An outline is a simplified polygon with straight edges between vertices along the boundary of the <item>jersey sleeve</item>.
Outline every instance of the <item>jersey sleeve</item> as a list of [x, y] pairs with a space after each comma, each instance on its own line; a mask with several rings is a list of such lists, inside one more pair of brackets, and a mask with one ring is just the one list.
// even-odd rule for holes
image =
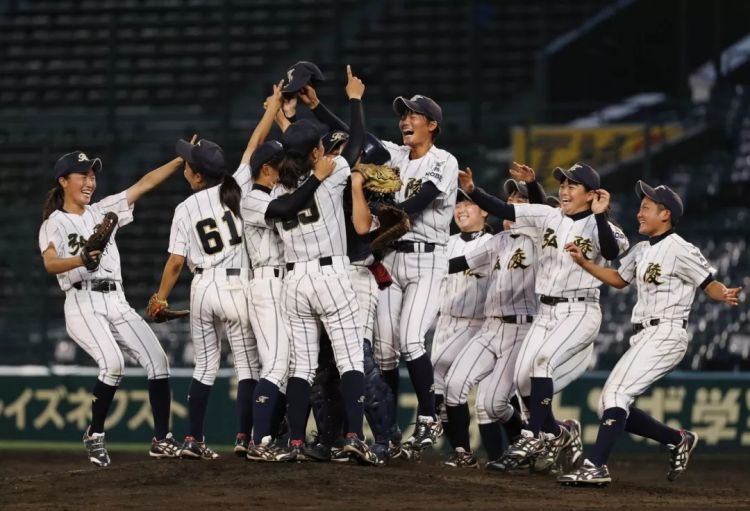
[[273, 222], [267, 221], [265, 215], [269, 205], [272, 200], [271, 195], [258, 190], [254, 190], [244, 197], [241, 203], [241, 209], [243, 221], [246, 224], [259, 227], [269, 228], [273, 227]]
[[640, 255], [644, 247], [643, 243], [648, 243], [646, 242], [641, 242], [636, 245], [621, 257], [619, 267], [617, 271], [621, 278], [628, 283], [632, 283], [636, 276], [636, 269], [637, 263], [640, 258]]
[[679, 278], [685, 282], [698, 287], [702, 284], [704, 280], [717, 271], [708, 262], [698, 248], [690, 244], [686, 244], [681, 246], [677, 245], [677, 263], [675, 268], [675, 272]]
[[537, 229], [541, 229], [545, 223], [547, 218], [552, 214], [557, 214], [557, 210], [549, 206], [542, 204], [514, 204], [515, 216], [515, 220], [513, 226], [513, 230], [526, 227], [532, 227]]
[[322, 185], [331, 188], [342, 188], [346, 186], [347, 181], [351, 174], [351, 170], [346, 160], [342, 156], [338, 156], [334, 158], [334, 160], [336, 166], [330, 176], [323, 180]]
[[465, 258], [470, 269], [482, 274], [489, 274], [489, 269], [492, 267], [494, 256], [500, 252], [502, 241], [501, 235], [496, 235], [487, 241], [466, 254]]
[[91, 206], [92, 209], [95, 213], [103, 215], [109, 212], [115, 213], [118, 217], [118, 227], [122, 227], [132, 222], [133, 218], [134, 203], [129, 205], [127, 197], [127, 190], [120, 193], [108, 196], [99, 201]]
[[54, 244], [57, 255], [60, 254], [64, 243], [63, 235], [55, 222], [48, 219], [45, 220], [40, 228], [38, 239], [40, 252], [43, 253], [48, 249], [50, 243]]
[[233, 175], [234, 178], [240, 187], [242, 196], [245, 196], [251, 189], [253, 183], [252, 179], [250, 166], [247, 164], [241, 164], [238, 168]]
[[614, 234], [614, 236], [618, 246], [620, 255], [624, 254], [628, 250], [630, 246], [629, 241], [627, 237], [624, 233], [621, 228], [615, 225], [610, 222], [610, 225]]
[[189, 242], [189, 230], [187, 227], [187, 222], [188, 220], [185, 208], [180, 205], [175, 211], [170, 232], [170, 237], [168, 251], [171, 254], [187, 257]]
[[456, 159], [450, 154], [447, 159], [433, 161], [432, 167], [423, 175], [425, 180], [433, 182], [440, 192], [445, 193], [450, 192], [452, 188], [456, 186], [458, 175], [458, 164]]

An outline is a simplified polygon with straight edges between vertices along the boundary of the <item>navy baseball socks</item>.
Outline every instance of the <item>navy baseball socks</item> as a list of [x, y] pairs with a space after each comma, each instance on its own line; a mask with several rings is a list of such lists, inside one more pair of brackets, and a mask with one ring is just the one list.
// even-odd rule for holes
[[104, 425], [108, 412], [116, 391], [118, 387], [109, 385], [97, 379], [93, 390], [92, 409], [92, 419], [88, 431], [88, 435], [95, 433], [104, 433]]
[[262, 378], [255, 387], [253, 397], [253, 417], [252, 421], [253, 427], [252, 433], [253, 441], [256, 445], [260, 445], [264, 437], [271, 435], [272, 431], [271, 424], [272, 424], [273, 414], [279, 394], [278, 386], [267, 380]]
[[348, 429], [347, 433], [356, 433], [359, 439], [364, 440], [363, 429], [364, 407], [364, 374], [359, 371], [353, 370], [348, 371], [341, 375], [340, 387], [344, 405]]
[[615, 444], [625, 429], [626, 425], [627, 411], [618, 407], [614, 407], [605, 410], [602, 415], [595, 444], [589, 459], [595, 466], [599, 467], [606, 464], [608, 459]]
[[407, 368], [418, 399], [418, 416], [423, 416], [436, 418], [435, 409], [434, 380], [434, 374], [432, 365], [428, 355], [426, 353], [413, 361], [407, 361]]
[[468, 402], [457, 406], [446, 405], [446, 412], [448, 416], [448, 423], [449, 427], [446, 432], [452, 448], [455, 449], [460, 447], [469, 452], [471, 451], [469, 434], [470, 418], [470, 414]]
[[389, 370], [381, 370], [383, 377], [385, 381], [391, 389], [392, 394], [394, 399], [394, 404], [397, 410], [398, 408], [399, 379], [400, 381], [399, 369], [397, 366], [395, 369]]
[[249, 438], [251, 432], [253, 427], [254, 398], [255, 389], [258, 382], [253, 379], [243, 379], [238, 382], [236, 399], [236, 403], [239, 423], [238, 433], [245, 436], [242, 438]]
[[286, 396], [287, 406], [287, 416], [289, 424], [289, 437], [290, 443], [299, 442], [300, 444], [304, 443], [307, 420], [310, 406], [310, 391], [311, 387], [307, 380], [297, 377], [292, 377], [288, 379]]
[[169, 431], [169, 423], [171, 407], [171, 395], [170, 382], [167, 377], [162, 379], [149, 380], [149, 397], [154, 423], [154, 438], [160, 440], [165, 439]]
[[654, 440], [665, 445], [678, 445], [682, 440], [681, 432], [670, 427], [655, 419], [645, 412], [631, 405], [625, 426], [625, 430], [630, 433]]
[[481, 440], [484, 448], [490, 461], [497, 460], [502, 454], [504, 450], [504, 445], [502, 432], [502, 428], [498, 422], [493, 422], [491, 423], [478, 425]]
[[195, 379], [192, 379], [189, 390], [188, 397], [188, 409], [190, 428], [190, 436], [199, 442], [203, 442], [204, 436], [204, 430], [203, 425], [207, 407], [209, 396], [212, 386], [204, 384]]
[[528, 405], [530, 414], [529, 424], [528, 429], [537, 437], [540, 431], [553, 434], [556, 436], [560, 434], [559, 426], [555, 420], [552, 410], [552, 400], [554, 393], [554, 386], [551, 378], [546, 378], [531, 377], [531, 393]]

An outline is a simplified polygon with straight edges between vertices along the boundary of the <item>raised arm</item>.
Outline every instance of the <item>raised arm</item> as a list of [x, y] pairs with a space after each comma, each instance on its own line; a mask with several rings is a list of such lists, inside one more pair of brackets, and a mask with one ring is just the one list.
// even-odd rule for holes
[[[167, 179], [173, 173], [180, 168], [183, 162], [182, 158], [178, 157], [163, 165], [149, 172], [126, 190], [128, 205], [132, 205], [134, 203], [144, 195]], [[196, 139], [194, 135], [193, 141]]]
[[630, 284], [622, 278], [617, 270], [610, 268], [600, 266], [585, 258], [579, 247], [572, 243], [567, 243], [564, 248], [570, 255], [576, 263], [593, 276], [604, 283], [619, 290]]
[[248, 165], [252, 155], [259, 145], [262, 144], [271, 129], [277, 114], [281, 110], [282, 102], [281, 88], [283, 84], [283, 79], [277, 84], [273, 85], [273, 92], [271, 96], [267, 97], [264, 103], [265, 112], [249, 139], [241, 160], [241, 164]]
[[739, 295], [743, 287], [729, 288], [724, 284], [718, 281], [708, 278], [705, 284], [701, 286], [705, 293], [711, 298], [716, 301], [725, 303], [731, 306], [737, 306], [739, 301]]
[[365, 126], [363, 109], [361, 100], [365, 90], [365, 86], [361, 80], [356, 76], [352, 74], [351, 66], [347, 65], [346, 69], [348, 81], [346, 87], [346, 93], [349, 98], [351, 123], [350, 137], [341, 155], [346, 160], [350, 167], [353, 167], [359, 158], [365, 141]]
[[352, 210], [352, 219], [353, 225], [357, 234], [362, 235], [369, 233], [372, 226], [372, 214], [370, 210], [363, 190], [364, 178], [360, 172], [354, 171], [351, 176]]
[[[349, 126], [341, 119], [332, 112], [320, 101], [314, 88], [308, 84], [299, 91], [298, 97], [311, 111], [317, 119], [328, 127], [331, 131], [336, 130], [349, 132]], [[347, 65], [347, 75], [351, 76], [350, 66]], [[347, 87], [347, 94], [348, 92], [349, 84], [348, 82]]]
[[466, 170], [459, 170], [459, 183], [462, 188], [480, 208], [497, 217], [508, 220], [515, 221], [515, 208], [504, 201], [487, 193], [480, 188], [476, 187], [473, 181], [473, 174], [471, 168], [467, 166]]
[[310, 201], [321, 182], [329, 176], [333, 171], [335, 167], [335, 162], [331, 156], [323, 156], [316, 163], [313, 175], [309, 177], [306, 181], [293, 192], [285, 196], [276, 198], [270, 202], [266, 211], [265, 216], [266, 220], [287, 220], [292, 218], [298, 214]]
[[600, 248], [602, 256], [608, 260], [615, 260], [619, 254], [619, 248], [612, 228], [608, 220], [606, 212], [610, 203], [610, 193], [603, 189], [596, 190], [596, 197], [592, 204], [592, 212], [594, 213], [596, 222]]
[[514, 161], [511, 165], [510, 172], [511, 177], [517, 181], [522, 181], [527, 185], [529, 202], [532, 204], [545, 204], [546, 195], [542, 186], [536, 179], [535, 171], [527, 165], [518, 163]]

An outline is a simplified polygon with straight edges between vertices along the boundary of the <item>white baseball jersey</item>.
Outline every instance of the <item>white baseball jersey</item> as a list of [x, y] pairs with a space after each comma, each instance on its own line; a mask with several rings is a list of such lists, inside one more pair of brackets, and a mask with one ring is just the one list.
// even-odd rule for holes
[[391, 156], [388, 165], [400, 168], [400, 175], [403, 184], [401, 190], [394, 195], [397, 202], [402, 202], [418, 193], [425, 181], [432, 181], [441, 193], [421, 212], [412, 218], [412, 229], [400, 239], [405, 240], [445, 245], [450, 235], [450, 225], [454, 212], [457, 188], [458, 164], [454, 156], [445, 150], [439, 149], [433, 145], [423, 157], [413, 160], [409, 159], [410, 147], [382, 141]]
[[[475, 267], [477, 271], [467, 270], [463, 272], [450, 275], [444, 280], [440, 294], [441, 302], [440, 315], [449, 316], [480, 319], [484, 317], [484, 304], [487, 298], [487, 292], [490, 282], [490, 275], [491, 266], [488, 260], [485, 268]], [[460, 233], [450, 236], [447, 247], [447, 255], [449, 259], [470, 253], [490, 240], [494, 236], [481, 231], [476, 233]]]
[[[536, 294], [558, 297], [583, 296], [598, 300], [601, 282], [576, 264], [563, 247], [571, 241], [580, 248], [586, 258], [599, 265], [605, 265], [606, 261], [601, 254], [598, 231], [594, 214], [590, 214], [577, 219], [572, 218], [564, 214], [561, 209], [539, 204], [515, 204], [515, 227], [534, 227], [538, 229], [541, 243], [538, 253], [539, 266], [536, 282]], [[622, 230], [610, 223], [621, 254], [628, 249], [629, 243]]]
[[632, 313], [632, 322], [640, 323], [648, 319], [677, 320], [687, 320], [695, 295], [696, 289], [715, 271], [706, 260], [698, 248], [687, 242], [675, 232], [654, 243], [644, 241], [637, 244], [622, 259], [618, 271], [623, 280], [632, 283], [633, 279], [637, 279], [637, 302]]
[[497, 317], [527, 315], [534, 316], [537, 312], [538, 300], [534, 290], [537, 270], [537, 248], [535, 240], [528, 236], [511, 230], [498, 233], [489, 240], [465, 256], [470, 269], [491, 266], [491, 284], [484, 306], [484, 316], [489, 317]]
[[92, 234], [107, 212], [113, 212], [118, 215], [118, 223], [100, 259], [99, 267], [93, 273], [82, 266], [57, 275], [58, 283], [63, 291], [69, 290], [74, 283], [87, 280], [103, 279], [122, 282], [119, 252], [115, 240], [117, 230], [133, 221], [133, 205], [128, 205], [127, 192], [123, 191], [117, 194], [109, 196], [91, 205], [85, 205], [83, 215], [72, 214], [59, 210], [55, 211], [41, 225], [38, 239], [40, 252], [44, 253], [48, 248], [50, 243], [53, 243], [58, 257], [66, 257], [79, 256], [87, 240]]
[[171, 229], [168, 252], [185, 257], [192, 272], [197, 268], [249, 268], [249, 263], [247, 252], [242, 238], [243, 228], [242, 221], [220, 202], [220, 184], [195, 193], [176, 207]]
[[250, 189], [253, 183], [251, 170], [249, 164], [241, 164], [235, 172], [233, 176], [237, 183], [240, 187], [242, 192], [242, 196], [244, 197]]
[[251, 191], [242, 199], [241, 210], [248, 253], [253, 268], [258, 268], [266, 266], [279, 266], [284, 263], [283, 248], [283, 243], [272, 222], [266, 220], [265, 216], [269, 203], [273, 200], [267, 188], [255, 185]]
[[[332, 174], [325, 179], [316, 190], [307, 208], [300, 211], [295, 219], [274, 222], [284, 245], [284, 256], [287, 262], [301, 262], [310, 261], [329, 256], [346, 256], [347, 252], [346, 230], [343, 203], [343, 191], [351, 172], [348, 164], [343, 157], [337, 156], [334, 160], [336, 166]], [[271, 196], [278, 197], [291, 193], [293, 191], [278, 184]], [[311, 170], [308, 176], [313, 175]]]

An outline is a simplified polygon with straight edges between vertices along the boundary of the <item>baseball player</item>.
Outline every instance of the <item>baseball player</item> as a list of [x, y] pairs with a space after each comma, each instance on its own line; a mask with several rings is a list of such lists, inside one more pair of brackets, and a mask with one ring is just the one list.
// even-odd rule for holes
[[566, 244], [565, 248], [580, 267], [606, 284], [621, 290], [635, 280], [637, 289], [637, 300], [632, 313], [633, 334], [630, 340], [630, 347], [615, 365], [603, 388], [599, 405], [600, 427], [591, 455], [576, 471], [558, 477], [559, 483], [578, 485], [603, 485], [612, 481], [606, 464], [614, 445], [624, 431], [654, 440], [670, 447], [670, 466], [667, 479], [674, 482], [686, 469], [691, 455], [699, 440], [698, 435], [691, 431], [670, 428], [633, 405], [636, 398], [680, 363], [687, 349], [688, 336], [685, 330], [696, 289], [701, 288], [711, 299], [737, 307], [741, 288], [729, 288], [713, 278], [715, 269], [710, 266], [698, 248], [684, 240], [674, 229], [684, 211], [683, 202], [677, 193], [665, 186], [652, 187], [642, 181], [636, 183], [636, 193], [641, 202], [637, 217], [640, 233], [650, 238], [635, 245], [621, 260], [619, 270], [600, 266], [586, 258], [580, 248], [573, 244]]
[[[478, 332], [484, 321], [484, 306], [490, 281], [489, 266], [475, 271], [468, 270], [453, 274], [444, 279], [440, 294], [441, 300], [440, 311], [431, 348], [431, 358], [434, 370], [436, 410], [441, 419], [445, 431], [449, 419], [445, 407], [445, 377], [457, 355], [471, 338]], [[454, 215], [454, 220], [460, 232], [449, 237], [446, 251], [448, 258], [454, 258], [467, 254], [491, 239], [492, 235], [485, 232], [487, 213], [479, 208], [463, 191], [458, 191]]]
[[[560, 184], [559, 195], [562, 207], [558, 209], [542, 204], [527, 204], [509, 205], [475, 188], [469, 168], [460, 175], [461, 185], [482, 208], [502, 218], [514, 221], [517, 228], [531, 228], [537, 230], [539, 247], [536, 289], [541, 304], [531, 328], [525, 338], [517, 359], [514, 379], [529, 414], [528, 427], [516, 441], [508, 447], [503, 457], [509, 469], [533, 459], [533, 470], [547, 472], [555, 467], [563, 451], [580, 445], [580, 432], [578, 422], [570, 422], [567, 427], [555, 420], [551, 407], [552, 397], [586, 369], [601, 322], [601, 311], [598, 303], [600, 282], [588, 274], [571, 260], [563, 246], [571, 242], [577, 244], [588, 259], [598, 262], [613, 260], [628, 247], [628, 242], [621, 230], [608, 221], [609, 193], [600, 188], [599, 174], [588, 165], [577, 163], [569, 169], [555, 168], [553, 175]], [[515, 166], [510, 173], [516, 178], [531, 184], [535, 181], [534, 171], [528, 167]]]
[[212, 460], [219, 456], [205, 444], [204, 421], [209, 395], [219, 367], [221, 334], [225, 331], [233, 354], [235, 370], [238, 378], [238, 409], [241, 422], [240, 431], [250, 433], [252, 426], [252, 396], [260, 371], [258, 352], [246, 303], [247, 285], [250, 275], [248, 255], [244, 245], [240, 206], [242, 190], [232, 175], [226, 172], [223, 150], [215, 143], [205, 139], [193, 144], [183, 140], [178, 141], [176, 151], [185, 161], [184, 176], [195, 193], [176, 207], [170, 234], [169, 255], [155, 300], [162, 301], [167, 300], [185, 263], [194, 274], [191, 286], [191, 335], [194, 346], [196, 363], [188, 395], [190, 429], [180, 453], [183, 458]]
[[[134, 204], [139, 198], [162, 182], [178, 169], [182, 161], [179, 157], [148, 173], [128, 189], [91, 204], [102, 165], [100, 158], [89, 159], [82, 151], [75, 151], [58, 158], [54, 168], [55, 186], [49, 191], [43, 210], [43, 219], [38, 238], [46, 272], [57, 276], [60, 287], [66, 294], [65, 309], [66, 329], [71, 338], [97, 362], [99, 374], [93, 390], [92, 419], [82, 438], [90, 461], [100, 468], [111, 464], [105, 443], [104, 423], [124, 371], [124, 352], [130, 355], [146, 369], [149, 382], [149, 395], [154, 421], [154, 434], [149, 455], [158, 458], [178, 456], [180, 445], [169, 431], [171, 397], [168, 359], [152, 330], [127, 302], [123, 291], [119, 252], [115, 240], [116, 231], [133, 221]], [[107, 247], [102, 253], [85, 251], [86, 240], [109, 211], [117, 214], [118, 220]]]
[[[511, 222], [506, 219], [503, 223], [504, 230], [460, 257], [450, 258], [449, 273], [466, 272], [481, 272], [490, 281], [480, 317], [484, 318], [477, 332], [461, 345], [445, 377], [446, 409], [448, 416], [447, 435], [454, 452], [445, 464], [456, 468], [477, 466], [477, 461], [470, 449], [468, 395], [471, 388], [479, 382], [479, 390], [476, 401], [477, 417], [483, 442], [492, 463], [501, 454], [500, 433], [494, 423], [504, 424], [508, 438], [515, 439], [521, 432], [521, 415], [510, 403], [515, 390], [513, 378], [516, 359], [522, 342], [530, 327], [537, 310], [537, 299], [534, 293], [537, 253], [535, 239], [522, 231], [514, 230]], [[508, 179], [503, 186], [509, 204], [529, 204], [529, 187], [524, 183]], [[533, 197], [536, 203], [542, 202], [543, 193], [535, 185]]]
[[396, 196], [397, 205], [411, 216], [412, 229], [393, 245], [393, 249], [384, 256], [383, 264], [392, 276], [393, 284], [380, 293], [374, 330], [376, 358], [395, 396], [398, 396], [398, 364], [402, 356], [405, 360], [418, 401], [417, 420], [413, 434], [404, 442], [407, 449], [420, 449], [431, 446], [442, 433], [442, 424], [436, 417], [435, 411], [433, 367], [425, 347], [425, 334], [435, 320], [440, 302], [434, 299], [439, 293], [442, 279], [447, 275], [448, 265], [446, 247], [456, 198], [458, 166], [455, 156], [433, 145], [442, 125], [442, 110], [436, 102], [424, 95], [416, 95], [409, 99], [398, 96], [392, 105], [400, 119], [399, 124], [404, 146], [383, 141], [390, 154], [389, 166], [399, 168], [403, 186]]

